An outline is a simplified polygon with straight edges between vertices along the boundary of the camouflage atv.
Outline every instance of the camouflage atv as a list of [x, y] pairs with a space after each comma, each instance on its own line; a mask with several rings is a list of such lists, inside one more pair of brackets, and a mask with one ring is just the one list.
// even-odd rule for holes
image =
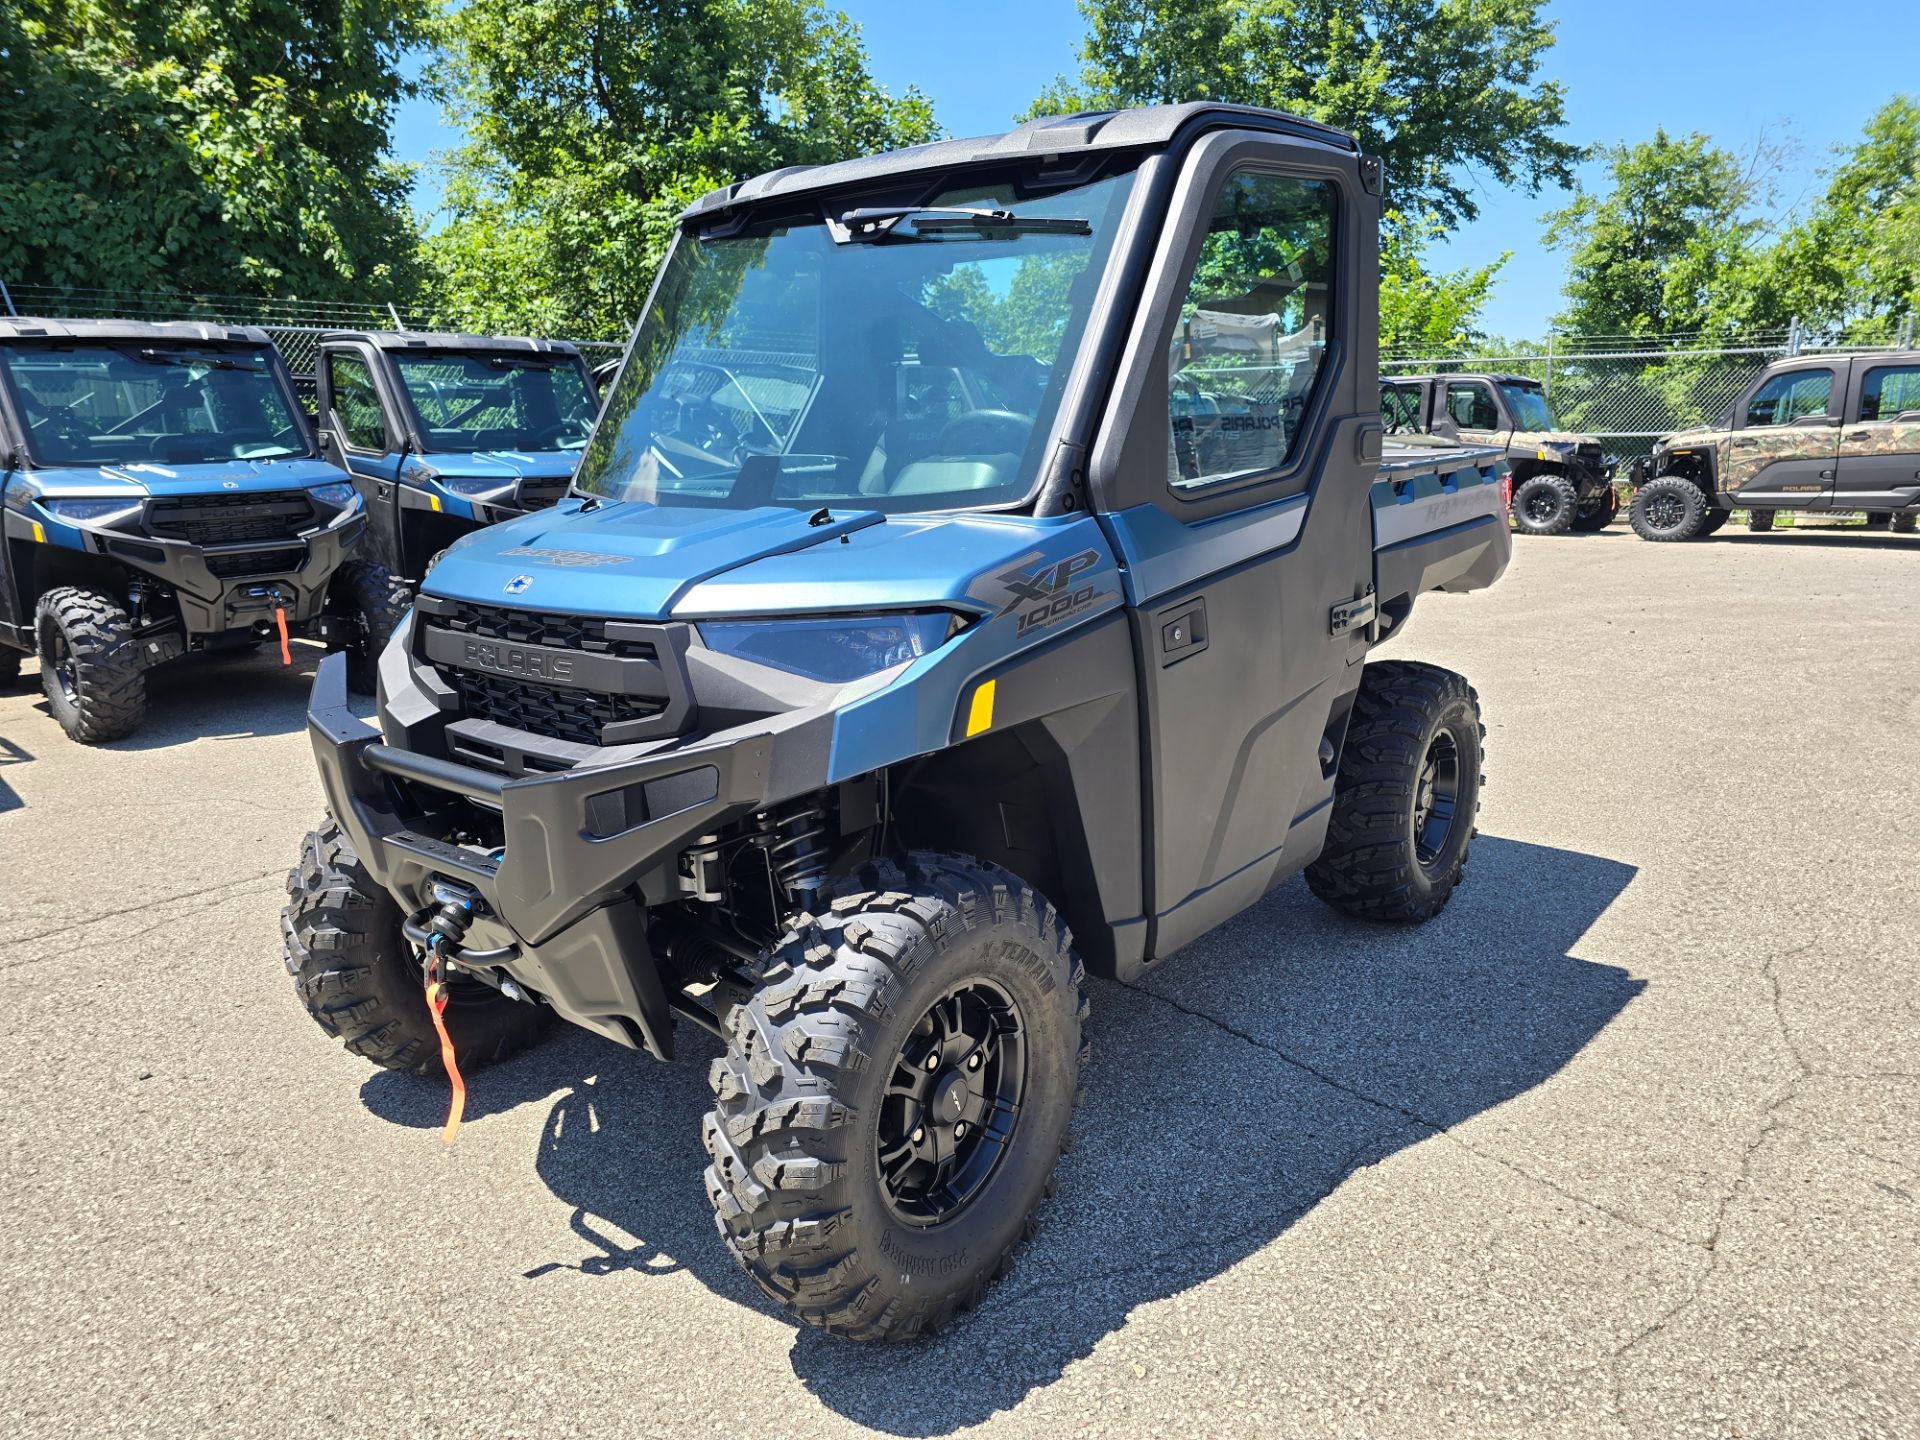
[[1794, 357], [1769, 364], [1712, 426], [1666, 436], [1633, 470], [1632, 528], [1645, 540], [1674, 541], [1712, 534], [1737, 507], [1749, 510], [1749, 529], [1769, 531], [1779, 510], [1826, 512], [1866, 511], [1870, 527], [1912, 532], [1920, 505], [1920, 354], [1910, 350], [1836, 356]]
[[1399, 377], [1382, 381], [1382, 410], [1389, 434], [1401, 441], [1412, 435], [1430, 435], [1448, 444], [1494, 445], [1504, 450], [1511, 471], [1513, 525], [1524, 534], [1547, 535], [1603, 530], [1618, 513], [1619, 503], [1613, 482], [1618, 461], [1604, 453], [1596, 437], [1557, 430], [1542, 384], [1527, 378], [1486, 374], [1449, 374]]

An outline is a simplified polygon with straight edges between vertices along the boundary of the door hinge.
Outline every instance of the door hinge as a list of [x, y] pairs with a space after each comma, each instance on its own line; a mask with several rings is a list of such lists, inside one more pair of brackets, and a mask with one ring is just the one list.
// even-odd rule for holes
[[1337, 637], [1358, 628], [1372, 624], [1377, 612], [1376, 598], [1373, 586], [1369, 586], [1367, 592], [1358, 598], [1341, 602], [1332, 607], [1330, 613], [1330, 634]]

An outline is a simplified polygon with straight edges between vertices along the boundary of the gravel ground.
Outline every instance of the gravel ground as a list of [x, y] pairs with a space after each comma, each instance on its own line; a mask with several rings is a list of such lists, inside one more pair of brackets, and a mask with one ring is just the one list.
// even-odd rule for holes
[[1620, 527], [1600, 536], [1520, 543], [1510, 578], [1493, 593], [1426, 599], [1393, 651], [1456, 666], [1476, 682], [1489, 725], [1489, 787], [1467, 883], [1435, 924], [1405, 933], [1337, 919], [1292, 882], [1131, 989], [1095, 981], [1089, 1097], [1040, 1234], [984, 1308], [929, 1345], [872, 1350], [798, 1331], [764, 1305], [718, 1246], [697, 1177], [710, 1041], [693, 1033], [666, 1067], [573, 1032], [473, 1082], [468, 1124], [451, 1152], [437, 1143], [445, 1087], [368, 1072], [299, 1012], [278, 960], [282, 877], [320, 806], [301, 715], [313, 652], [290, 674], [264, 656], [180, 665], [156, 679], [152, 719], [134, 741], [90, 751], [61, 736], [28, 679], [0, 694], [0, 966], [14, 1018], [0, 1073], [4, 1111], [0, 1432], [23, 1435], [943, 1435], [975, 1426], [1011, 1434], [1908, 1436], [1920, 1431], [1920, 826], [1915, 817], [1920, 539], [1812, 532], [1648, 546]]

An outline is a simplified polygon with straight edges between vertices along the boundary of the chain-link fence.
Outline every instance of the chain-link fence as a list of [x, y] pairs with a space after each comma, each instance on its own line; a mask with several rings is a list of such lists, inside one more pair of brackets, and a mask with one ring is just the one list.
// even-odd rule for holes
[[[28, 284], [9, 284], [0, 276], [0, 313], [55, 319], [96, 318], [155, 321], [200, 321], [218, 324], [257, 326], [266, 330], [297, 379], [311, 379], [321, 335], [336, 330], [436, 330], [449, 328], [426, 310], [403, 309], [392, 304], [366, 305], [348, 303], [266, 299], [241, 296], [117, 291]], [[600, 340], [573, 340], [592, 366], [619, 357], [625, 343]]]
[[[1543, 342], [1510, 342], [1473, 355], [1437, 357], [1389, 351], [1380, 363], [1384, 375], [1491, 372], [1538, 380], [1544, 386], [1560, 428], [1595, 435], [1622, 457], [1648, 453], [1657, 437], [1717, 421], [1760, 368], [1783, 355], [1886, 347], [1815, 344], [1795, 328], [1743, 336], [1708, 344], [1700, 336], [1623, 337], [1551, 336]], [[1914, 334], [1909, 321], [1900, 340], [1910, 345]]]

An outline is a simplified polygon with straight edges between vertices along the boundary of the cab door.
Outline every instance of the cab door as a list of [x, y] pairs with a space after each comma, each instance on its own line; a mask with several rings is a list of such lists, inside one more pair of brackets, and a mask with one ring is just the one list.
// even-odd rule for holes
[[1728, 439], [1727, 459], [1717, 479], [1717, 490], [1736, 501], [1793, 508], [1831, 509], [1839, 441], [1839, 417], [1847, 370], [1846, 360], [1803, 363], [1769, 373], [1751, 394], [1735, 406], [1734, 428]]
[[1336, 716], [1344, 716], [1360, 676], [1355, 631], [1330, 624], [1332, 607], [1364, 596], [1372, 576], [1371, 483], [1380, 453], [1376, 315], [1378, 200], [1362, 186], [1356, 158], [1315, 144], [1226, 130], [1197, 142], [1181, 169], [1088, 468], [1102, 522], [1122, 563], [1142, 698], [1149, 843], [1145, 868], [1150, 958], [1168, 954], [1258, 898], [1320, 849], [1330, 808]]
[[1846, 421], [1841, 430], [1833, 501], [1835, 509], [1893, 510], [1911, 507], [1920, 501], [1920, 356], [1855, 358]]
[[1446, 413], [1455, 423], [1461, 443], [1472, 445], [1491, 445], [1506, 448], [1512, 430], [1489, 384], [1482, 379], [1445, 381], [1443, 403]]
[[378, 557], [401, 573], [408, 573], [402, 553], [401, 476], [408, 444], [407, 433], [381, 383], [377, 357], [369, 346], [351, 343], [324, 347], [317, 368], [317, 398], [321, 426], [329, 456], [351, 473], [367, 510]]

